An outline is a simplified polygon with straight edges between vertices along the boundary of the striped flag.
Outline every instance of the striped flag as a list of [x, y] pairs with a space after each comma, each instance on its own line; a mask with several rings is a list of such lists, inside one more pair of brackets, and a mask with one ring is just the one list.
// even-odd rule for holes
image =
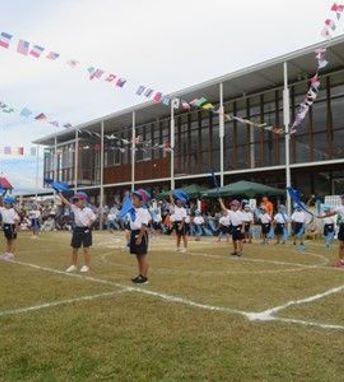
[[149, 88], [144, 92], [144, 96], [147, 97], [149, 97], [153, 94], [154, 90]]
[[0, 46], [7, 49], [8, 48], [9, 48], [10, 43], [13, 36], [5, 32], [2, 32], [0, 36]]
[[40, 57], [44, 50], [44, 48], [37, 45], [34, 45], [32, 49], [30, 50], [29, 55], [34, 56], [32, 57], [38, 58]]
[[147, 88], [144, 86], [140, 85], [136, 92], [137, 95], [141, 96], [145, 90]]
[[90, 76], [90, 80], [95, 79], [93, 78], [97, 78], [97, 79], [101, 78], [104, 73], [104, 70], [98, 69], [96, 69]]
[[24, 55], [28, 55], [29, 47], [30, 43], [27, 41], [23, 40], [19, 40], [17, 47], [17, 52]]
[[55, 52], [51, 51], [51, 53], [50, 51], [46, 57], [46, 58], [51, 60], [55, 60], [61, 55]]

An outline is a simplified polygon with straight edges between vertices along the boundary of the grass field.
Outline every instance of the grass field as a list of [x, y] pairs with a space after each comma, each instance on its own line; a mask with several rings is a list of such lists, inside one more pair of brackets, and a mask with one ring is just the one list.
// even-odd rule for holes
[[175, 253], [173, 239], [167, 236], [151, 242], [150, 264], [150, 285], [134, 288], [129, 279], [137, 273], [135, 259], [123, 250], [123, 235], [96, 233], [94, 239], [93, 271], [86, 276], [78, 274], [68, 275], [63, 272], [68, 262], [70, 236], [66, 233], [49, 233], [34, 241], [25, 233], [20, 233], [17, 261], [13, 263], [0, 262], [0, 381], [344, 381], [344, 271], [333, 267], [336, 249], [326, 250], [320, 242], [307, 243], [307, 253], [301, 254], [291, 245], [280, 246], [255, 244], [246, 247], [244, 257], [240, 259], [229, 257], [229, 245], [225, 243], [218, 244], [211, 239], [190, 243], [190, 254]]

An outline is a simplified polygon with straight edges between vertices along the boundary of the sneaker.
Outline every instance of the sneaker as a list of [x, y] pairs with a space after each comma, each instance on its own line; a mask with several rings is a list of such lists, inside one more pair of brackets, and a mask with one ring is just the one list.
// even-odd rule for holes
[[186, 253], [187, 252], [187, 248], [183, 248], [179, 251], [182, 253]]
[[138, 282], [136, 281], [141, 277], [139, 275], [137, 276], [136, 277], [131, 279], [132, 282], [134, 283]]
[[0, 254], [0, 259], [3, 260], [7, 260], [7, 257], [8, 253], [7, 252], [3, 253], [1, 256]]
[[230, 254], [232, 256], [236, 256], [239, 254], [235, 251]]
[[67, 268], [65, 272], [68, 273], [76, 272], [78, 270], [76, 266], [75, 265], [71, 265], [71, 266]]
[[136, 284], [143, 285], [148, 284], [148, 279], [145, 277], [141, 275], [139, 275], [133, 282]]
[[88, 266], [84, 265], [80, 270], [81, 273], [85, 273], [89, 272], [90, 268]]
[[15, 257], [13, 253], [7, 253], [6, 255], [6, 259], [7, 261], [11, 261], [15, 260]]

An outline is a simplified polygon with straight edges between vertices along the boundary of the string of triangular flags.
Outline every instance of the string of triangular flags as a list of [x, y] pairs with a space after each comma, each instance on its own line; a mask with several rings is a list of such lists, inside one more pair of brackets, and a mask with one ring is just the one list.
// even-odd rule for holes
[[36, 147], [31, 147], [27, 155], [24, 147], [10, 146], [1, 146], [0, 149], [0, 156], [1, 154], [5, 155], [20, 156], [28, 155], [31, 156], [35, 156], [37, 155], [37, 151]]
[[[317, 63], [317, 68], [316, 73], [312, 76], [310, 80], [310, 84], [306, 95], [304, 99], [298, 107], [295, 119], [292, 125], [290, 130], [290, 134], [294, 134], [297, 132], [297, 128], [301, 125], [307, 115], [309, 110], [317, 98], [321, 85], [319, 72], [326, 67], [329, 63], [326, 56], [327, 52], [327, 47], [325, 46], [315, 50], [315, 55]], [[332, 38], [332, 31], [336, 30], [338, 22], [340, 21], [341, 17], [344, 13], [344, 5], [340, 4], [334, 3], [331, 8], [331, 12], [336, 12], [336, 20], [332, 18], [329, 18], [325, 20], [323, 28], [321, 32], [321, 36], [328, 40]]]
[[2, 101], [0, 101], [0, 112], [9, 114], [14, 113], [19, 113], [20, 116], [26, 119], [32, 119], [35, 121], [44, 122], [56, 127], [60, 127], [69, 128], [74, 127], [69, 123], [62, 123], [56, 120], [48, 118], [47, 114], [42, 112], [38, 113], [36, 113], [27, 107], [19, 108], [19, 109]]
[[[174, 97], [169, 95], [165, 95], [161, 92], [131, 80], [130, 82], [134, 84], [136, 89], [135, 94], [169, 107], [172, 103], [173, 108], [185, 111], [191, 110], [193, 108], [207, 110], [216, 114], [220, 113], [219, 109], [215, 107], [212, 103], [208, 101], [206, 97], [196, 98], [189, 102], [179, 97]], [[19, 54], [36, 59], [43, 57], [51, 62], [61, 58], [61, 54], [51, 50], [48, 50], [40, 45], [30, 43], [26, 40], [18, 39], [16, 46], [16, 50]], [[101, 80], [117, 88], [124, 88], [129, 81], [127, 78], [93, 66], [86, 65], [85, 67], [90, 80]], [[266, 124], [257, 123], [231, 114], [223, 114], [227, 120], [236, 120], [237, 122], [252, 126], [279, 134], [283, 133], [283, 130]], [[8, 50], [13, 44], [13, 35], [6, 32], [0, 32], [0, 46]], [[80, 61], [72, 59], [65, 60], [67, 65], [74, 69], [82, 67]], [[59, 127], [60, 123], [57, 121], [49, 121], [53, 125]], [[43, 118], [45, 114], [41, 113]], [[66, 127], [64, 124], [60, 127]]]

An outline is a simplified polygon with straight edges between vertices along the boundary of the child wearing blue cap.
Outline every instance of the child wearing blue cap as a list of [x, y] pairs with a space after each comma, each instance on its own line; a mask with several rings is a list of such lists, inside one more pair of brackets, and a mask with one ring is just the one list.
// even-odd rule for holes
[[70, 207], [74, 214], [74, 226], [71, 244], [72, 249], [72, 264], [67, 268], [66, 272], [69, 273], [77, 271], [78, 256], [78, 252], [81, 247], [83, 248], [85, 263], [81, 268], [79, 272], [85, 273], [90, 270], [91, 255], [89, 249], [92, 245], [92, 227], [96, 217], [92, 209], [86, 206], [87, 198], [87, 194], [83, 192], [77, 192], [72, 199], [73, 203], [69, 202], [61, 193], [58, 194], [64, 204]]
[[[176, 234], [176, 238], [177, 252], [183, 252], [183, 253], [187, 252], [187, 245], [186, 220], [188, 217], [187, 211], [184, 206], [186, 202], [186, 198], [184, 196], [182, 192], [173, 192], [175, 193], [170, 195], [170, 200], [172, 207], [173, 215], [172, 213], [173, 219], [173, 226], [175, 230]], [[183, 245], [185, 246], [181, 250], [181, 242], [183, 239]]]
[[2, 222], [3, 226], [4, 234], [6, 241], [6, 248], [4, 254], [0, 258], [3, 260], [10, 261], [15, 259], [15, 245], [17, 237], [17, 226], [20, 222], [20, 218], [14, 207], [15, 202], [14, 198], [10, 196], [6, 196], [4, 199], [0, 198], [0, 214], [2, 218]]
[[131, 280], [134, 284], [143, 285], [148, 283], [148, 272], [149, 266], [147, 258], [148, 250], [148, 227], [152, 219], [148, 209], [142, 207], [149, 201], [150, 196], [145, 190], [140, 189], [132, 193], [132, 208], [128, 211], [130, 226], [130, 240], [129, 245], [130, 249], [130, 253], [136, 255], [139, 275]]

